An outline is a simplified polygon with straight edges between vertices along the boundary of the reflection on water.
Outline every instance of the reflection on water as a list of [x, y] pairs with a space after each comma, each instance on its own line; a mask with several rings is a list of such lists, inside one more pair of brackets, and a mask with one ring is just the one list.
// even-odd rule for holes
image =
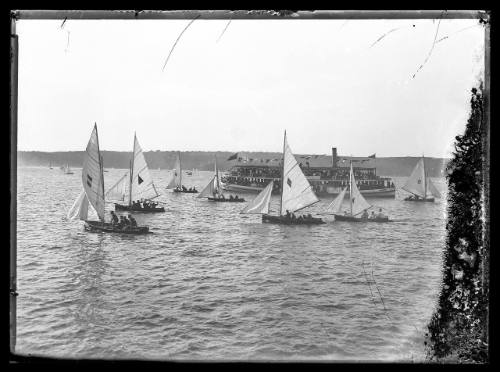
[[[150, 225], [152, 234], [140, 236], [86, 233], [80, 221], [66, 221], [65, 214], [81, 190], [80, 169], [72, 176], [44, 168], [19, 168], [18, 173], [18, 353], [73, 357], [209, 359], [312, 359], [393, 360], [422, 358], [424, 329], [432, 313], [439, 289], [446, 206], [444, 199], [434, 203], [401, 202], [402, 194], [395, 199], [370, 199], [374, 204], [383, 208], [396, 222], [384, 224], [353, 224], [328, 220], [328, 224], [316, 226], [285, 226], [260, 223], [260, 216], [238, 214], [244, 203], [210, 203], [193, 195], [164, 192], [160, 200], [165, 203], [166, 214], [135, 214], [138, 223]], [[187, 187], [203, 188], [211, 176], [210, 171], [184, 178]], [[170, 175], [168, 171], [151, 171], [159, 189], [164, 191]], [[122, 174], [123, 170], [110, 170], [106, 175], [106, 185], [112, 185]], [[332, 199], [322, 201], [304, 212], [319, 213]], [[436, 180], [437, 187], [446, 194], [445, 180]], [[272, 197], [272, 208], [279, 206], [278, 197]], [[241, 195], [250, 201], [254, 195]], [[405, 181], [395, 178], [396, 186]]]

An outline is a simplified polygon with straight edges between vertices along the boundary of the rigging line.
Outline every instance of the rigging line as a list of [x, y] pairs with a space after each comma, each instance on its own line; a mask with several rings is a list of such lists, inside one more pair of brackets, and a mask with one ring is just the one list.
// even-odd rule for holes
[[220, 35], [217, 40], [216, 42], [217, 44], [227, 29], [232, 20], [231, 18], [228, 22]]
[[192, 23], [202, 15], [200, 14], [195, 17], [195, 18], [191, 20], [181, 32], [172, 46], [172, 47], [163, 66], [162, 71], [163, 71], [177, 43], [180, 39], [183, 34]]

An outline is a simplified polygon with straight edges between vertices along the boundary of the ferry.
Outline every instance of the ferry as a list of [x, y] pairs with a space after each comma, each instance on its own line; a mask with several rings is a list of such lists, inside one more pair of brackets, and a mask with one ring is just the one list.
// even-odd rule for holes
[[[332, 148], [332, 155], [295, 155], [296, 160], [312, 187], [317, 196], [326, 197], [335, 197], [341, 192], [342, 188], [348, 186], [350, 165], [352, 161], [357, 186], [364, 197], [374, 197], [395, 198], [395, 186], [391, 178], [378, 176], [376, 172], [376, 156], [362, 157], [338, 156], [336, 148]], [[242, 155], [233, 160], [234, 164], [222, 178], [222, 188], [227, 191], [238, 192], [260, 192], [273, 180], [274, 184], [272, 193], [280, 194], [281, 159], [253, 159]]]

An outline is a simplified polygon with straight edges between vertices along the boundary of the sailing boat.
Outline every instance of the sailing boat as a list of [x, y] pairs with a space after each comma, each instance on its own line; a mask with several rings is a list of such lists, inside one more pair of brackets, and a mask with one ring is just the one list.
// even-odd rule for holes
[[[115, 210], [118, 211], [155, 212], [163, 212], [166, 210], [162, 207], [157, 207], [154, 205], [146, 205], [145, 203], [150, 204], [147, 202], [159, 196], [152, 179], [143, 152], [134, 133], [134, 140], [133, 155], [130, 164], [130, 168], [128, 174], [128, 205], [115, 203]], [[107, 192], [114, 194], [120, 189], [123, 194], [124, 186], [119, 182], [126, 182], [124, 177]], [[143, 200], [142, 204], [139, 200]]]
[[69, 166], [69, 164], [65, 164], [67, 165], [63, 168], [64, 174], [70, 174], [68, 175], [74, 174], [71, 170]]
[[269, 210], [270, 199], [273, 188], [273, 181], [271, 181], [247, 207], [243, 209], [241, 213], [258, 213], [262, 214], [262, 222], [268, 223], [289, 224], [302, 224], [306, 225], [313, 224], [321, 224], [326, 223], [320, 218], [314, 218], [310, 214], [306, 217], [300, 216], [297, 219], [293, 213], [318, 202], [319, 200], [316, 196], [312, 188], [299, 166], [286, 140], [286, 130], [284, 134], [283, 157], [283, 164], [281, 176], [281, 184], [280, 207], [278, 216], [270, 215]]
[[363, 222], [388, 222], [389, 218], [385, 216], [378, 216], [374, 218], [368, 218], [367, 213], [362, 213], [373, 207], [365, 199], [357, 187], [351, 162], [350, 166], [349, 187], [349, 194], [350, 211], [340, 215], [340, 211], [347, 188], [344, 188], [341, 192], [326, 209], [333, 211], [336, 221]]
[[[132, 234], [143, 234], [149, 232], [149, 226], [127, 226], [123, 228], [109, 223], [105, 222], [105, 201], [104, 188], [103, 163], [99, 148], [97, 125], [95, 124], [94, 128], [84, 154], [84, 161], [82, 171], [82, 180], [83, 190], [69, 211], [67, 216], [70, 220], [78, 218], [85, 221], [84, 227], [86, 231], [97, 232], [114, 232]], [[88, 212], [89, 204], [96, 211], [99, 221], [92, 220], [88, 220]]]
[[426, 172], [425, 167], [424, 156], [418, 161], [416, 165], [402, 189], [412, 194], [412, 195], [404, 199], [406, 201], [429, 202], [434, 202], [434, 197], [441, 198], [440, 193], [432, 182], [430, 178], [428, 178]]
[[188, 189], [182, 185], [182, 172], [180, 156], [180, 152], [178, 152], [177, 156], [174, 170], [174, 174], [172, 178], [167, 186], [167, 189], [173, 189], [174, 192], [181, 193], [199, 193], [197, 192], [199, 191], [194, 188], [190, 189]]
[[242, 202], [246, 201], [242, 198], [240, 198], [236, 195], [235, 197], [230, 196], [230, 198], [226, 198], [222, 192], [222, 189], [220, 184], [218, 168], [217, 163], [217, 158], [215, 157], [215, 173], [211, 180], [201, 192], [197, 198], [202, 198], [206, 197], [209, 201], [218, 202]]

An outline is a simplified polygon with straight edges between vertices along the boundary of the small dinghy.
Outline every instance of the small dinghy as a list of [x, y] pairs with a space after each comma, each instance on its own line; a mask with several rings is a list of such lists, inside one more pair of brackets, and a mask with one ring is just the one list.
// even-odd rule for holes
[[289, 225], [314, 225], [326, 223], [320, 218], [312, 217], [311, 215], [295, 217], [294, 212], [298, 211], [318, 202], [319, 200], [313, 190], [307, 179], [301, 170], [286, 140], [286, 132], [285, 130], [283, 149], [283, 164], [281, 176], [281, 190], [279, 216], [269, 215], [269, 207], [274, 181], [272, 181], [240, 212], [247, 214], [262, 214], [262, 223], [269, 223]]
[[119, 227], [110, 223], [103, 222], [97, 221], [85, 221], [84, 227], [86, 231], [93, 232], [106, 232], [111, 233], [134, 234], [144, 234], [149, 233], [149, 226], [141, 226], [133, 227], [131, 226]]
[[[85, 221], [84, 226], [85, 231], [96, 232], [134, 234], [143, 234], [149, 232], [149, 226], [128, 226], [123, 228], [105, 221], [105, 196], [104, 189], [103, 160], [100, 154], [97, 128], [96, 123], [88, 143], [84, 157], [84, 161], [82, 169], [82, 181], [83, 189], [71, 208], [68, 213], [67, 217], [72, 220], [78, 218]], [[99, 221], [88, 220], [88, 214], [89, 204], [96, 211]]]
[[436, 200], [433, 198], [442, 198], [439, 192], [431, 180], [426, 174], [424, 157], [422, 157], [417, 163], [404, 186], [403, 185], [402, 189], [412, 194], [404, 199], [404, 201], [421, 202], [433, 202]]
[[[181, 158], [180, 153], [178, 151], [174, 169], [174, 173], [169, 183], [166, 188], [171, 189], [176, 193], [198, 193], [198, 190], [194, 189], [188, 189], [182, 185], [182, 175]], [[187, 174], [190, 175], [190, 173], [188, 170]]]
[[[142, 206], [135, 201], [143, 200], [150, 201], [159, 196], [150, 173], [141, 147], [134, 133], [134, 139], [133, 156], [131, 160], [129, 172], [124, 175], [118, 182], [109, 189], [106, 195], [117, 201], [121, 201], [125, 202], [127, 195], [127, 185], [128, 187], [128, 204], [115, 203], [115, 211], [125, 211], [147, 213], [165, 212], [164, 207]], [[128, 177], [128, 186], [127, 184]]]
[[114, 203], [116, 212], [117, 211], [124, 211], [137, 212], [148, 213], [165, 212], [165, 208], [163, 207], [151, 207], [143, 206], [143, 207], [135, 205], [131, 205], [131, 206], [127, 205], [123, 205], [116, 203]]
[[207, 197], [208, 201], [219, 202], [233, 202], [231, 203], [240, 202], [245, 202], [245, 199], [243, 198], [229, 198], [223, 197], [225, 198], [218, 197], [220, 198], [212, 197]]
[[388, 217], [383, 215], [380, 208], [380, 215], [375, 215], [372, 211], [372, 215], [370, 218], [366, 211], [373, 207], [366, 200], [358, 189], [354, 175], [352, 164], [352, 161], [350, 165], [349, 188], [350, 211], [343, 214], [339, 213], [347, 190], [346, 186], [327, 208], [328, 211], [332, 211], [335, 217], [335, 221], [354, 222], [376, 222], [381, 223], [390, 221]]

